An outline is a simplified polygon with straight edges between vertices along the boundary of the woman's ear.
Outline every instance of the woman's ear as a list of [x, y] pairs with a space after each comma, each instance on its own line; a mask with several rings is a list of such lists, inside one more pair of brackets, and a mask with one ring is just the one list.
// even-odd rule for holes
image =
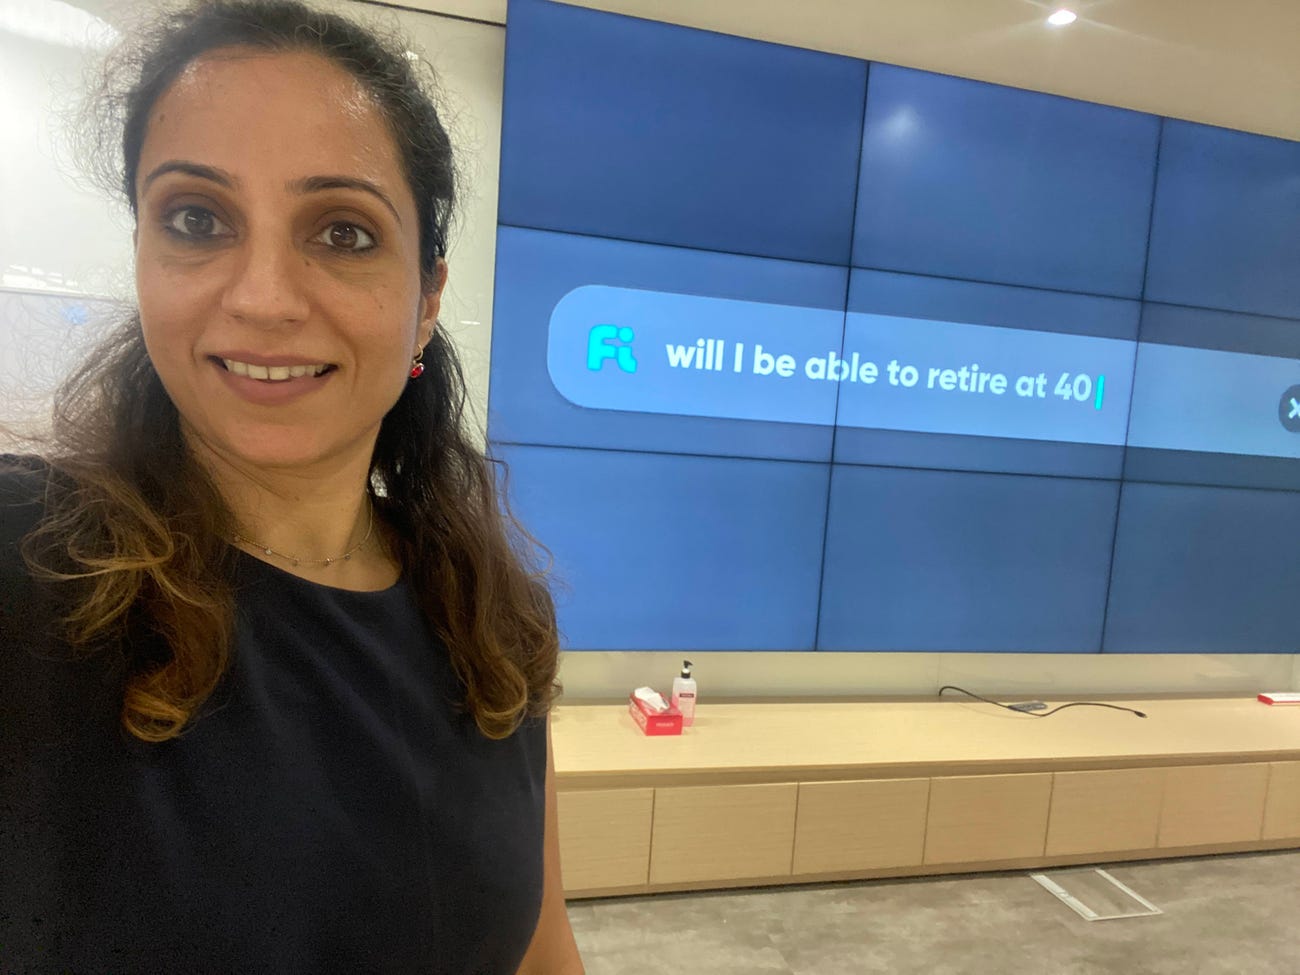
[[417, 335], [418, 348], [423, 348], [430, 340], [436, 327], [442, 297], [448, 277], [448, 266], [445, 259], [438, 257], [431, 280], [424, 289], [421, 297]]

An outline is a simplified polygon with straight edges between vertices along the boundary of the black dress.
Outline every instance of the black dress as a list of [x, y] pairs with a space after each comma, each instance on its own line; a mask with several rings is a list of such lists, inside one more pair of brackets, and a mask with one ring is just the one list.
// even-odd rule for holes
[[148, 745], [126, 734], [119, 724], [121, 669], [111, 652], [76, 661], [56, 636], [57, 588], [32, 582], [16, 546], [39, 518], [46, 473], [38, 464], [21, 473], [0, 458], [0, 972], [227, 973], [413, 972], [514, 974], [535, 929], [542, 896], [546, 739], [544, 719], [529, 719], [511, 738], [492, 742], [456, 704], [462, 693], [444, 648], [430, 632], [405, 581], [381, 592], [359, 593], [313, 584], [242, 554], [236, 572], [237, 615], [231, 669], [195, 724], [177, 740]]

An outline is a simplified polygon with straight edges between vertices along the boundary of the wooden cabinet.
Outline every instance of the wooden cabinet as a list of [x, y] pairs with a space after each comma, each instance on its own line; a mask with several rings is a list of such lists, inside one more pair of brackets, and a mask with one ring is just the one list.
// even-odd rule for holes
[[1167, 768], [1161, 819], [1157, 845], [1162, 848], [1217, 844], [1261, 839], [1269, 766], [1265, 763], [1244, 763], [1240, 764], [1175, 767]]
[[767, 878], [790, 875], [798, 785], [791, 783], [740, 785], [671, 787], [656, 789], [650, 867], [650, 883], [661, 884]]
[[1300, 838], [1300, 762], [1270, 762], [1269, 782], [1263, 824], [1262, 838], [1267, 840]]
[[557, 793], [558, 821], [563, 881], [566, 892], [646, 885], [648, 876], [654, 791], [651, 787], [609, 790], [561, 791]]
[[800, 783], [793, 863], [793, 874], [808, 874], [879, 869], [922, 864], [929, 785], [929, 779], [897, 779], [893, 780]]
[[937, 864], [1033, 858], [1043, 856], [1052, 780], [1052, 773], [1022, 774], [932, 778], [924, 858], [924, 864]]
[[577, 897], [892, 876], [935, 875], [980, 870], [1300, 847], [1300, 727], [1295, 710], [1262, 707], [1252, 698], [1128, 700], [1153, 717], [1138, 723], [1099, 709], [1076, 709], [1051, 722], [1032, 722], [972, 705], [930, 701], [714, 703], [689, 734], [647, 740], [627, 716], [626, 705], [566, 705], [558, 710], [554, 728], [563, 876], [566, 892]]
[[1164, 781], [1164, 769], [1125, 769], [1055, 773], [1045, 854], [1049, 856], [1151, 849], [1156, 846]]

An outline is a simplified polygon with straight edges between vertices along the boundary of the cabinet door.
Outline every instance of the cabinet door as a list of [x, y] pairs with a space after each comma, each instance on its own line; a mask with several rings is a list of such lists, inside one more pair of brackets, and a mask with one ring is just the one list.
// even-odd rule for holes
[[931, 782], [924, 860], [925, 864], [938, 864], [1032, 858], [1043, 856], [1053, 773], [1019, 774], [934, 778]]
[[748, 785], [671, 787], [656, 789], [651, 850], [650, 883], [680, 883], [763, 878], [790, 875], [798, 784], [794, 783]]
[[929, 779], [886, 780], [804, 783], [799, 786], [793, 872], [799, 874], [868, 870], [917, 865], [922, 863]]
[[1207, 766], [1173, 767], [1167, 769], [1158, 845], [1163, 848], [1226, 843], [1260, 839], [1269, 771], [1266, 762]]
[[1287, 839], [1300, 837], [1300, 762], [1271, 762], [1263, 828], [1263, 839]]
[[563, 882], [566, 892], [643, 885], [647, 882], [654, 792], [649, 788], [557, 792], [559, 834]]
[[1047, 856], [1133, 850], [1154, 849], [1157, 841], [1164, 776], [1164, 769], [1128, 769], [1055, 773], [1046, 849]]

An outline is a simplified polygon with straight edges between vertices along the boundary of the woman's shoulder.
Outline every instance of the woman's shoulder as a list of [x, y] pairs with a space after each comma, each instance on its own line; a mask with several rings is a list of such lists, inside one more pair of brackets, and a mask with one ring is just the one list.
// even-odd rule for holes
[[16, 556], [19, 543], [36, 525], [44, 515], [52, 473], [50, 465], [39, 456], [0, 454], [0, 566], [7, 568]]
[[0, 453], [0, 482], [7, 484], [14, 478], [19, 478], [35, 474], [45, 478], [52, 467], [44, 458], [34, 454], [22, 454]]
[[37, 597], [37, 588], [22, 552], [22, 542], [44, 517], [53, 469], [39, 457], [0, 454], [0, 642], [2, 650], [15, 640], [20, 641], [40, 625], [33, 615], [43, 604]]

